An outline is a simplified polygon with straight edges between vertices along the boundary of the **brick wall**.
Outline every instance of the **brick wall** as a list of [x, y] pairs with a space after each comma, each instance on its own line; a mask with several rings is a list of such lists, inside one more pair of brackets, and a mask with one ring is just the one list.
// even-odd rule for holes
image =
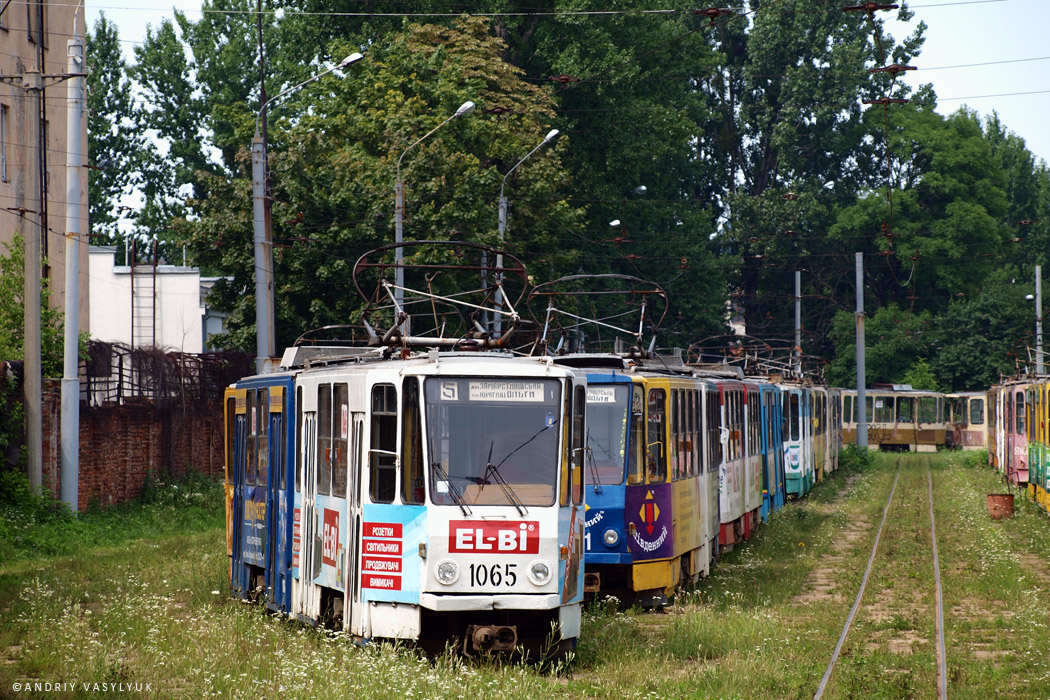
[[[218, 480], [223, 475], [223, 421], [221, 404], [188, 409], [174, 402], [157, 406], [147, 399], [141, 400], [94, 408], [81, 405], [80, 422], [79, 509], [85, 510], [93, 503], [108, 505], [127, 502], [139, 495], [150, 472], [159, 478], [182, 475], [191, 468]], [[60, 474], [59, 454], [61, 391], [59, 380], [45, 380], [43, 394], [43, 484], [55, 494], [59, 494]]]

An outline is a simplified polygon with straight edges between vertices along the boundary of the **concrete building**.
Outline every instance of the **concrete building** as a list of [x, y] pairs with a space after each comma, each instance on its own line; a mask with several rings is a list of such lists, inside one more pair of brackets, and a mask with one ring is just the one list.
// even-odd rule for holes
[[161, 264], [155, 266], [141, 263], [132, 267], [115, 265], [116, 246], [92, 246], [90, 250], [89, 275], [92, 295], [90, 334], [93, 339], [109, 342], [119, 342], [134, 347], [154, 347], [186, 353], [200, 353], [212, 349], [206, 341], [210, 336], [224, 331], [225, 314], [213, 310], [207, 304], [207, 295], [217, 278], [202, 278], [198, 268]]
[[[0, 1], [0, 255], [16, 234], [26, 235], [29, 230], [43, 230], [40, 243], [43, 261], [42, 275], [51, 289], [50, 304], [63, 310], [65, 301], [66, 158], [67, 82], [61, 78], [68, 73], [67, 46], [75, 25], [81, 39], [86, 34], [83, 7], [77, 12], [76, 3], [40, 0]], [[80, 270], [87, 270], [88, 264], [88, 169], [84, 167], [80, 171], [82, 199]], [[89, 331], [89, 300], [87, 275], [80, 276], [79, 313], [81, 331]], [[27, 90], [24, 86], [24, 76], [35, 72], [42, 74], [41, 90]], [[85, 114], [82, 137], [85, 154], [87, 141]]]

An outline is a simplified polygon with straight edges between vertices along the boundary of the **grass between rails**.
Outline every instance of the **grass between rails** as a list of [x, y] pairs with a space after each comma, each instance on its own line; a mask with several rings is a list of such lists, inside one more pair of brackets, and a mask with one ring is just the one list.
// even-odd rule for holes
[[[0, 564], [0, 697], [11, 694], [15, 680], [150, 683], [153, 691], [135, 697], [281, 697], [442, 698], [497, 696], [503, 698], [810, 698], [819, 682], [857, 590], [895, 470], [895, 459], [880, 456], [868, 468], [849, 462], [804, 501], [789, 504], [746, 545], [724, 557], [713, 574], [660, 615], [620, 609], [610, 600], [588, 607], [580, 648], [571, 664], [555, 670], [492, 662], [464, 663], [451, 656], [427, 661], [408, 646], [356, 646], [345, 637], [303, 628], [228, 597], [221, 510], [211, 526], [193, 518], [190, 525], [161, 532], [129, 524], [120, 541], [51, 558], [21, 554], [18, 561]], [[1037, 697], [1046, 686], [1047, 630], [1034, 611], [1047, 602], [1038, 577], [1050, 571], [1039, 542], [1047, 542], [1050, 522], [1020, 502], [1014, 522], [990, 523], [983, 511], [985, 494], [999, 489], [993, 471], [969, 466], [957, 454], [933, 457], [938, 533], [947, 618], [951, 697], [971, 697], [1008, 687], [1010, 697]], [[933, 677], [932, 603], [927, 614], [903, 609], [881, 620], [858, 615], [864, 630], [851, 632], [846, 656], [825, 697], [928, 697]], [[894, 564], [913, 574], [873, 576], [866, 604], [874, 591], [932, 591], [924, 463], [907, 464], [897, 493], [902, 511], [892, 510], [882, 545], [896, 543]], [[910, 654], [891, 651], [889, 641], [913, 633], [930, 642], [913, 642]], [[899, 543], [887, 533], [907, 516], [919, 525], [903, 528]], [[998, 611], [992, 619], [964, 615], [967, 608]], [[927, 532], [925, 544], [917, 538], [917, 527]], [[77, 697], [78, 690], [46, 697]]]

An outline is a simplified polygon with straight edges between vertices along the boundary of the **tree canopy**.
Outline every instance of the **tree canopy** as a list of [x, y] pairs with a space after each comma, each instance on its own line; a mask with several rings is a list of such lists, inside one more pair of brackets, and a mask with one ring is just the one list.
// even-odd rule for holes
[[[803, 0], [752, 1], [719, 16], [656, 2], [481, 0], [464, 16], [433, 0], [374, 0], [359, 14], [329, 0], [263, 1], [261, 16], [250, 0], [206, 0], [200, 21], [181, 14], [151, 30], [130, 68], [115, 58], [113, 28], [97, 25], [94, 38], [106, 78], [100, 84], [97, 154], [142, 153], [125, 164], [135, 177], [97, 181], [98, 191], [111, 202], [120, 183], [138, 182], [146, 205], [135, 217], [139, 232], [183, 244], [203, 270], [231, 278], [217, 286], [211, 303], [232, 312], [227, 344], [251, 348], [254, 320], [249, 141], [260, 122], [268, 144], [274, 232], [278, 343], [289, 343], [308, 327], [355, 321], [360, 308], [348, 271], [362, 251], [393, 240], [394, 183], [401, 154], [468, 99], [478, 104], [473, 116], [454, 120], [405, 155], [400, 168], [406, 191], [405, 237], [497, 243], [497, 197], [506, 172], [556, 127], [563, 136], [539, 150], [506, 181], [510, 213], [506, 244], [541, 282], [572, 273], [623, 273], [662, 283], [670, 294], [671, 312], [658, 343], [682, 346], [725, 330], [730, 312], [742, 315], [750, 335], [773, 339], [793, 337], [794, 271], [802, 270], [803, 351], [827, 358], [832, 382], [851, 383], [855, 251], [865, 255], [865, 299], [869, 314], [869, 381], [936, 381], [942, 389], [972, 387], [1010, 369], [1032, 307], [1022, 293], [1050, 245], [1050, 173], [994, 115], [983, 121], [965, 109], [943, 117], [929, 86], [912, 93], [885, 65], [920, 63], [924, 25], [900, 41], [885, 32], [881, 16], [818, 8]], [[259, 120], [261, 102], [311, 77], [355, 50], [367, 58], [274, 102]], [[123, 148], [106, 120], [134, 125], [157, 136]], [[137, 112], [105, 85], [120, 85], [122, 71], [139, 87], [144, 105]], [[94, 222], [113, 235], [112, 206]], [[960, 339], [951, 330], [965, 327], [975, 335]]]

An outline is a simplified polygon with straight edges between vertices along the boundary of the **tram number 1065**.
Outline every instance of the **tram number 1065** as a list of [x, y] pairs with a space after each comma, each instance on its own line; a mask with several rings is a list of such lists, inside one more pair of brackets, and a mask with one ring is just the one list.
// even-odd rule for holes
[[502, 564], [470, 564], [469, 569], [470, 583], [471, 587], [490, 585], [496, 587], [502, 586], [513, 587], [517, 581], [516, 563]]

